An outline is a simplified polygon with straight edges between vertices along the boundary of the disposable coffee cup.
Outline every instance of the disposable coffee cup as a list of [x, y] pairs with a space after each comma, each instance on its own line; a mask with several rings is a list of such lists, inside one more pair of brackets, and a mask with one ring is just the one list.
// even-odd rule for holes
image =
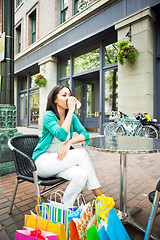
[[[81, 102], [76, 99], [75, 102], [75, 107], [76, 109], [80, 109], [81, 105]], [[68, 106], [68, 98], [66, 101], [66, 102]]]

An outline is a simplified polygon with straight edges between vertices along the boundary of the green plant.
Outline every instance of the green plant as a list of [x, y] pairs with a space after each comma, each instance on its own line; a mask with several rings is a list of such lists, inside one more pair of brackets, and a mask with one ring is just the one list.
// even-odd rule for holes
[[126, 60], [130, 62], [132, 66], [136, 61], [136, 57], [137, 58], [138, 51], [134, 46], [133, 44], [132, 46], [128, 40], [124, 40], [116, 44], [117, 52], [117, 59], [122, 66], [124, 64]]
[[40, 87], [44, 87], [46, 84], [46, 78], [41, 74], [36, 74], [34, 78], [34, 81], [36, 85]]

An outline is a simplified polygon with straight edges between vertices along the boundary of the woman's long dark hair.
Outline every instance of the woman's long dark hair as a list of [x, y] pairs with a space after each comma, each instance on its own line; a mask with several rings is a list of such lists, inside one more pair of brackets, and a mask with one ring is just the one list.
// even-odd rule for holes
[[[67, 87], [63, 85], [58, 85], [54, 87], [50, 92], [48, 96], [47, 101], [46, 111], [49, 110], [51, 110], [56, 116], [60, 121], [60, 117], [59, 114], [57, 110], [57, 107], [55, 101], [57, 97], [57, 95], [61, 89], [65, 88], [65, 87], [69, 89], [70, 93], [72, 91]], [[66, 109], [65, 112], [66, 116], [68, 112], [68, 109]]]

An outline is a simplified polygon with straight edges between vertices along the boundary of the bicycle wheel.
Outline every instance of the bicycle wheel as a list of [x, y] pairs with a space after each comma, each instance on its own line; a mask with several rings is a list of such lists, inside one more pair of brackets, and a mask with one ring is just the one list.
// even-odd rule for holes
[[116, 124], [118, 123], [112, 122], [108, 124], [104, 129], [104, 135], [107, 136], [115, 136], [116, 134], [116, 130], [118, 125]]
[[124, 126], [118, 126], [116, 130], [116, 135], [122, 136], [126, 135], [126, 132], [124, 128], [122, 127]]
[[139, 129], [135, 135], [136, 136], [144, 137], [153, 138], [158, 138], [158, 132], [156, 128], [154, 126], [150, 125], [145, 125]]

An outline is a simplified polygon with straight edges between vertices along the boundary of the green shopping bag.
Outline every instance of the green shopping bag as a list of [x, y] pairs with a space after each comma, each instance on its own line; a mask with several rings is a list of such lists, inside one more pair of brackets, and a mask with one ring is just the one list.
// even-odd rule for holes
[[93, 225], [88, 229], [87, 230], [87, 240], [99, 240], [99, 238], [97, 230], [95, 224]]

